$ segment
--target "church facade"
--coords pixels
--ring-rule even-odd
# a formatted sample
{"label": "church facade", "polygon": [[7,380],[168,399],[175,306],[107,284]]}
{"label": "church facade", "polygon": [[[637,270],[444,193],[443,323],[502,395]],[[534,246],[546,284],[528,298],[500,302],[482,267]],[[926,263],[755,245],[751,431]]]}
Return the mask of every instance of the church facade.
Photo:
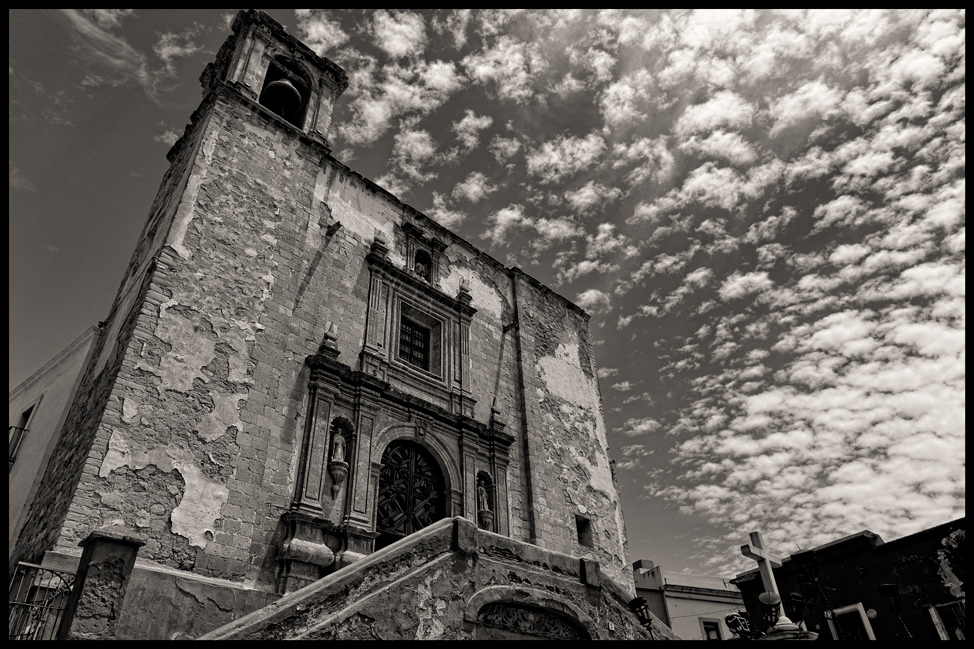
{"label": "church facade", "polygon": [[[138,565],[235,589],[286,597],[448,518],[465,520],[494,544],[517,543],[594,566],[620,602],[634,595],[623,518],[610,461],[587,313],[523,272],[503,265],[332,157],[327,137],[335,104],[348,82],[343,69],[314,53],[261,11],[242,11],[233,23],[233,33],[200,77],[205,97],[168,157],[171,162],[74,400],[38,491],[27,507],[10,562],[79,556],[78,544],[99,527],[124,526],[143,539]],[[556,560],[538,562],[549,572]]]}

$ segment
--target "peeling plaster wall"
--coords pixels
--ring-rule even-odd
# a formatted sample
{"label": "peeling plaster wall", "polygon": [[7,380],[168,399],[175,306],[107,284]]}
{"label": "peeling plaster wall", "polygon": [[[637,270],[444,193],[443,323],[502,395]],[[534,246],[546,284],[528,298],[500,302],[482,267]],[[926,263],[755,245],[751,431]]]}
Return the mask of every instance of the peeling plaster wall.
{"label": "peeling plaster wall", "polygon": [[[583,312],[536,282],[520,274],[517,280],[518,309],[520,316],[529,459],[536,520],[535,535],[538,543],[554,550],[599,561],[603,572],[628,591],[634,592],[622,511],[610,461],[601,400],[587,318]],[[592,530],[592,546],[581,545],[577,532],[576,516],[589,519]]]}

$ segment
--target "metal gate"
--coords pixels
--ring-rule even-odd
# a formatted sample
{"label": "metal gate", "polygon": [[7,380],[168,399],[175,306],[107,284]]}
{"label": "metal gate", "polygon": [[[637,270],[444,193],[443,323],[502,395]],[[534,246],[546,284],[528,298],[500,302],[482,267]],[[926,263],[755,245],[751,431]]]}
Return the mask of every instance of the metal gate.
{"label": "metal gate", "polygon": [[75,576],[73,572],[54,570],[36,565],[22,562],[17,565],[9,585],[8,595],[9,611],[9,640],[55,640],[74,582]]}

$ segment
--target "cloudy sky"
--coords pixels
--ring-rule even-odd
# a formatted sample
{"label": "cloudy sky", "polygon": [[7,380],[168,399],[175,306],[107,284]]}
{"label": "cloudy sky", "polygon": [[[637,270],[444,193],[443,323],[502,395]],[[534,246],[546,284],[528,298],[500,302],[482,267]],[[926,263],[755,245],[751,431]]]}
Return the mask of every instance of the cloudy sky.
{"label": "cloudy sky", "polygon": [[[342,66],[351,78],[330,134],[335,156],[505,263],[520,267],[591,313],[607,426],[623,499],[632,559],[651,559],[667,570],[729,577],[755,565],[738,554],[750,531],[761,530],[767,547],[783,555],[867,529],[891,540],[965,515],[965,11],[407,11],[271,10],[290,32]],[[15,386],[95,322],[105,318],[167,163],[164,157],[201,99],[198,76],[227,35],[232,13],[221,11],[10,11],[9,17],[10,386]]]}

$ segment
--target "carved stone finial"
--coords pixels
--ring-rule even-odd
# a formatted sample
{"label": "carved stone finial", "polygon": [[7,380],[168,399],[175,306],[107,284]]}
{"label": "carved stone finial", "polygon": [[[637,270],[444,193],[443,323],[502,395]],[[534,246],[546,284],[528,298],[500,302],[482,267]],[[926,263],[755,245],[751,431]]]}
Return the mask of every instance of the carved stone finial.
{"label": "carved stone finial", "polygon": [[489,422],[489,426],[493,429],[500,431],[504,431],[506,424],[501,418],[501,411],[496,406],[496,401],[491,407]]}
{"label": "carved stone finial", "polygon": [[370,248],[370,253],[375,255],[383,259],[385,259],[389,251],[388,246],[380,234],[376,234]]}
{"label": "carved stone finial", "polygon": [[338,357],[339,351],[337,344],[337,326],[333,322],[328,322],[326,325],[326,329],[323,340],[318,350],[318,354],[323,354]]}
{"label": "carved stone finial", "polygon": [[469,286],[468,282],[465,278],[461,278],[458,293],[457,300],[467,305],[471,304],[472,298],[469,290]]}

